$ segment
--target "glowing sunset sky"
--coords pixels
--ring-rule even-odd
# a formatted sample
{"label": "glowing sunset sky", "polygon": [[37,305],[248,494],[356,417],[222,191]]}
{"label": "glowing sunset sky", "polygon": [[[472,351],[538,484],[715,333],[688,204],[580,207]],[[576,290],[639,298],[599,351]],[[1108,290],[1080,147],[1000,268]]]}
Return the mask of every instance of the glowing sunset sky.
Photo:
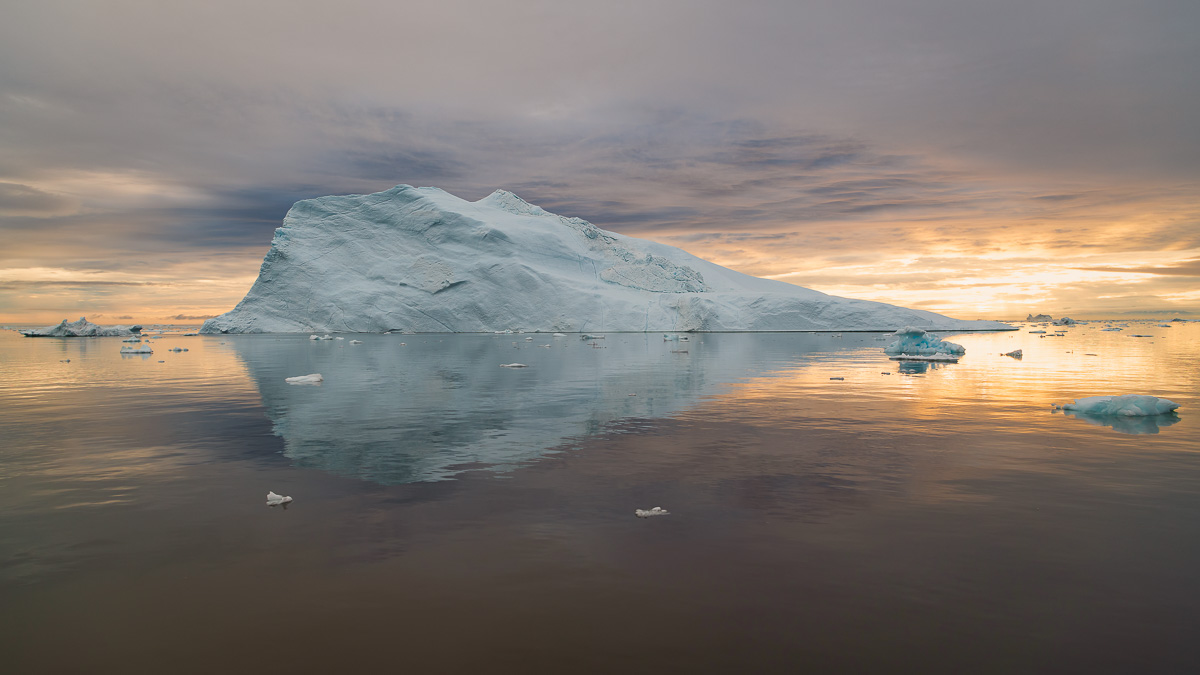
{"label": "glowing sunset sky", "polygon": [[836,0],[813,2],[563,2],[44,2],[7,3],[0,35],[0,321],[48,323],[85,314],[97,322],[192,320],[230,310],[250,286],[275,229],[294,200],[329,194],[378,191],[400,183],[435,186],[472,200],[504,187],[553,212],[585,218],[607,229],[672,244],[723,265],[840,295],[884,301],[970,318],[1022,318],[1030,311],[1073,317],[1200,315],[1200,2],[1079,0]]}

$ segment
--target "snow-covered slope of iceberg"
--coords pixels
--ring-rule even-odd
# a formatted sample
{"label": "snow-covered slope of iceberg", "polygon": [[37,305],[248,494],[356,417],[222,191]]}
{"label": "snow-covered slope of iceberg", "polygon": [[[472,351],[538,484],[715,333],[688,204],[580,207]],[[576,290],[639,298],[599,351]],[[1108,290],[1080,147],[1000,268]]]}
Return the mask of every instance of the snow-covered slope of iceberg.
{"label": "snow-covered slope of iceberg", "polygon": [[669,246],[605,231],[583,220],[551,214],[504,190],[472,203],[437,189],[402,185],[376,194],[324,197],[295,203],[278,229],[253,288],[232,311],[204,322],[202,333],[350,331],[491,332],[496,330],[557,331],[709,331],[892,330],[907,325],[940,330],[1011,330],[999,322],[957,320],[930,312],[832,296],[782,282],[753,277],[716,265]]}

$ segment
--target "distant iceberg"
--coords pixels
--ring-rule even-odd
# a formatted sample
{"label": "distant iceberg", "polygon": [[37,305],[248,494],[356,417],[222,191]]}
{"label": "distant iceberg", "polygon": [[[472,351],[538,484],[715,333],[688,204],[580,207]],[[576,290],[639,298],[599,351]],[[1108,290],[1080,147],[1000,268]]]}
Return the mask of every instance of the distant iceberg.
{"label": "distant iceberg", "polygon": [[125,346],[121,347],[120,352],[122,354],[152,354],[153,352],[152,348],[146,344],[136,347],[131,347]]}
{"label": "distant iceberg", "polygon": [[502,189],[474,203],[439,190],[403,185],[372,195],[331,196],[296,202],[277,231],[252,289],[232,311],[204,322],[203,333],[322,332],[587,332],[890,330],[907,325],[939,330],[1012,330],[1009,325],[988,321],[968,321],[882,303],[836,297],[780,281],[757,278],[716,265],[673,247],[603,230],[584,220],[554,215]]}
{"label": "distant iceberg", "polygon": [[141,326],[102,326],[89,322],[85,317],[81,317],[76,322],[68,322],[65,318],[60,324],[39,329],[23,330],[19,332],[26,337],[122,337],[136,334],[141,331]]}

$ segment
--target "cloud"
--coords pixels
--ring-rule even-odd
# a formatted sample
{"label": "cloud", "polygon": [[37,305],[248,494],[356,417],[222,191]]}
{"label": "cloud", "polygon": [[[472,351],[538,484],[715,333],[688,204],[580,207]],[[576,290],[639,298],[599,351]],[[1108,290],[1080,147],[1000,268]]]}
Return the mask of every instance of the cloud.
{"label": "cloud", "polygon": [[1129,273],[1173,276],[1200,277],[1200,258],[1182,262],[1175,265],[1139,267],[1082,267],[1077,269],[1086,271],[1109,272],[1125,274]]}
{"label": "cloud", "polygon": [[16,183],[0,182],[0,216],[15,216],[48,217],[70,213],[77,207],[76,202],[68,197],[43,191],[33,187]]}

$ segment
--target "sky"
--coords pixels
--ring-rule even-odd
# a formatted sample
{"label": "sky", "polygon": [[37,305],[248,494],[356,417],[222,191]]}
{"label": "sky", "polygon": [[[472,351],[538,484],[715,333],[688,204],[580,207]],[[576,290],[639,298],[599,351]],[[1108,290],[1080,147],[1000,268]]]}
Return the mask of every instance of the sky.
{"label": "sky", "polygon": [[1109,0],[527,1],[160,2],[20,0],[7,5],[0,26],[0,322],[51,323],[84,315],[98,323],[194,321],[230,310],[249,288],[282,217],[299,198],[376,191],[402,183],[438,187],[473,201],[503,187],[555,213],[586,219],[606,229],[667,243],[731,268],[839,295],[882,301],[969,318],[1017,319],[1031,312],[1077,317],[1200,317],[1200,3],[1193,0]]}

